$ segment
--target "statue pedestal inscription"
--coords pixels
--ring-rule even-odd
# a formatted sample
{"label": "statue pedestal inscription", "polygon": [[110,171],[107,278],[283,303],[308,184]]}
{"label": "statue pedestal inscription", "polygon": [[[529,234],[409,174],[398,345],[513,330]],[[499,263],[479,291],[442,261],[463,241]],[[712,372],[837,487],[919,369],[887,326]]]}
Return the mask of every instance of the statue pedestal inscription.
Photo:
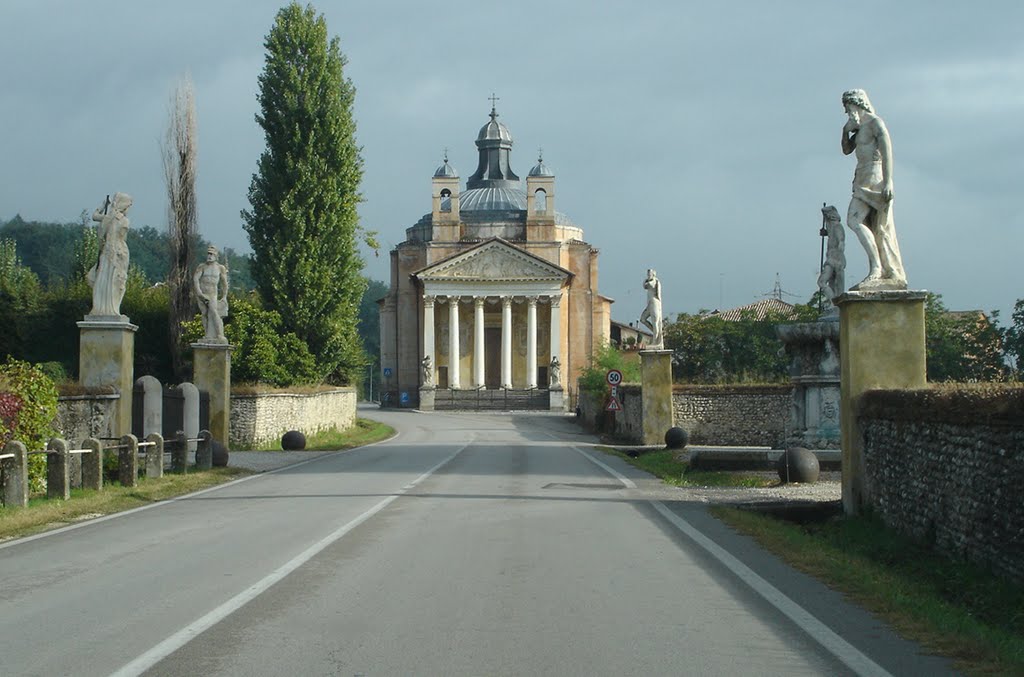
{"label": "statue pedestal inscription", "polygon": [[79,383],[87,388],[112,387],[120,394],[111,425],[113,433],[118,436],[129,433],[131,426],[133,386],[134,336],[139,326],[130,323],[124,315],[106,316],[87,315],[85,320],[77,323],[80,331]]}
{"label": "statue pedestal inscription", "polygon": [[907,389],[923,387],[927,384],[924,311],[926,291],[863,291],[843,293],[834,300],[840,310],[841,382],[840,422],[842,447],[842,496],[844,511],[848,514],[857,514],[870,504],[870,488],[864,480],[863,435],[855,414],[859,398],[865,391],[879,389]]}
{"label": "statue pedestal inscription", "polygon": [[663,444],[665,434],[673,425],[671,350],[641,350],[640,354],[641,368],[642,398],[641,408],[643,437],[642,444],[647,445]]}
{"label": "statue pedestal inscription", "polygon": [[198,390],[209,392],[210,431],[214,439],[228,448],[230,415],[230,357],[232,346],[225,343],[198,342],[191,344],[193,351],[193,381]]}

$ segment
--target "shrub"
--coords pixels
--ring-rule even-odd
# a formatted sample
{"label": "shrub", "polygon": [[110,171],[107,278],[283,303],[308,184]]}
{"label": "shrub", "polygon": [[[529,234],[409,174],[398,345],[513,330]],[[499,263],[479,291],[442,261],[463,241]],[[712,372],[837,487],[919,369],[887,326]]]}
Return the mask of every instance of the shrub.
{"label": "shrub", "polygon": [[[53,381],[40,369],[26,362],[10,358],[0,367],[0,435],[3,445],[14,439],[23,442],[29,451],[43,449],[50,438],[54,435],[53,422],[56,416],[58,393]],[[46,464],[45,455],[29,455],[29,493],[38,493],[45,490]]]}
{"label": "shrub", "polygon": [[639,356],[636,352],[622,352],[607,344],[596,350],[592,356],[590,366],[582,371],[579,381],[579,389],[593,392],[604,392],[608,390],[607,377],[607,372],[612,369],[617,369],[623,373],[623,383],[640,383],[641,379],[640,368],[638,360]]}

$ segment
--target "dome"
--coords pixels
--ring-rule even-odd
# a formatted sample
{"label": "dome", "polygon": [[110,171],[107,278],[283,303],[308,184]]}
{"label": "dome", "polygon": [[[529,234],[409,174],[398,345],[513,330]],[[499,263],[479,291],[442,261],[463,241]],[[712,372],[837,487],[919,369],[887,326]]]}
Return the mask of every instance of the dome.
{"label": "dome", "polygon": [[530,170],[528,176],[535,177],[554,177],[554,173],[543,162],[542,158],[538,158],[538,164]]}
{"label": "dome", "polygon": [[441,166],[434,173],[434,178],[458,178],[458,173],[448,162],[446,158]]}
{"label": "dome", "polygon": [[507,127],[502,123],[497,120],[497,112],[492,109],[490,121],[483,126],[478,134],[477,141],[497,140],[508,144],[512,144],[512,137]]}

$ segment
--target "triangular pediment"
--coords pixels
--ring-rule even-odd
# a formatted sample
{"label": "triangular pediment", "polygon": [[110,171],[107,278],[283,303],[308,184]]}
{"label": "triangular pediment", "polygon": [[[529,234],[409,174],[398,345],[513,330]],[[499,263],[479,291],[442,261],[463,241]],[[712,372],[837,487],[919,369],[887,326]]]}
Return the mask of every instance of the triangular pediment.
{"label": "triangular pediment", "polygon": [[571,272],[518,248],[499,238],[495,238],[469,250],[455,255],[417,272],[415,276],[424,281],[437,282],[447,281],[454,282],[478,282],[489,281],[522,282],[562,281],[571,276]]}

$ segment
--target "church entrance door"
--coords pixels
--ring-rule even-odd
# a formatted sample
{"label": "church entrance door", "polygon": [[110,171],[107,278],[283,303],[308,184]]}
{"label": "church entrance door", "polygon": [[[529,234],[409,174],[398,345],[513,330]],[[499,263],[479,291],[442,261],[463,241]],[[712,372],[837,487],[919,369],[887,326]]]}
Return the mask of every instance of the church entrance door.
{"label": "church entrance door", "polygon": [[485,355],[485,385],[488,390],[498,390],[501,386],[501,327],[485,328],[485,345],[484,349]]}

